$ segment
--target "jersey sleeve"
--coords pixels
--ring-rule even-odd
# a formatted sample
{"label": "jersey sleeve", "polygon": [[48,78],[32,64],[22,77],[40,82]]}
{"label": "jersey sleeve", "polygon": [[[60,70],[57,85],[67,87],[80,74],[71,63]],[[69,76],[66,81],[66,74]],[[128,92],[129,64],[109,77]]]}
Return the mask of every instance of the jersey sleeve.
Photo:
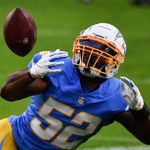
{"label": "jersey sleeve", "polygon": [[[64,65],[54,66],[52,66],[48,69],[61,69],[61,72],[59,73],[49,74],[45,77],[43,78],[48,81],[49,87],[48,91],[50,91],[58,88],[64,85],[65,82],[69,80],[73,80],[70,78],[73,78],[73,73],[75,69],[72,63],[72,59],[68,57],[65,58],[53,59],[52,62],[58,62],[63,61],[64,63]],[[36,54],[35,54],[30,62],[29,61],[28,68],[31,68],[33,64],[36,64],[42,57],[41,52],[40,52]]]}
{"label": "jersey sleeve", "polygon": [[[62,92],[64,88],[68,88],[66,86],[71,82],[76,79],[76,75],[74,74],[75,70],[75,66],[72,63],[72,62],[71,58],[67,57],[68,58],[62,58],[58,60],[54,60],[57,61],[64,61],[64,65],[59,66],[55,67],[55,69],[59,69],[57,68],[61,69],[61,72],[60,73],[52,74],[47,74],[49,75],[45,78],[50,86],[49,87],[46,93],[57,93],[62,90]],[[53,69],[53,67],[50,68]]]}
{"label": "jersey sleeve", "polygon": [[114,113],[118,113],[123,112],[128,110],[128,108],[129,108],[127,103],[122,93],[122,90],[120,80],[116,78],[111,79],[110,83],[111,85],[109,89],[109,91],[111,94],[112,96],[113,94],[112,99],[112,104],[111,102],[112,108],[114,108]]}
{"label": "jersey sleeve", "polygon": [[41,56],[40,52],[36,54],[35,54],[31,60],[28,65],[28,68],[31,68],[33,64],[35,64],[41,59],[42,55]]}

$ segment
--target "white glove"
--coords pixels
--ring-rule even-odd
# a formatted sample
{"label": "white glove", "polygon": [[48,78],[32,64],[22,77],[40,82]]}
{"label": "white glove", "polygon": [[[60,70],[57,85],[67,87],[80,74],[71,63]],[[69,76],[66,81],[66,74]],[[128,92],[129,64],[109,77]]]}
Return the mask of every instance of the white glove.
{"label": "white glove", "polygon": [[42,58],[35,64],[33,63],[31,68],[29,70],[30,75],[34,78],[42,78],[49,74],[57,73],[61,72],[61,69],[53,69],[49,68],[52,67],[62,65],[64,64],[64,61],[57,62],[53,62],[53,60],[67,57],[68,55],[68,53],[64,51],[60,51],[59,49],[53,52],[51,51],[44,51],[40,53],[42,56]]}
{"label": "white glove", "polygon": [[132,110],[136,110],[137,111],[142,109],[144,105],[144,101],[140,93],[140,92],[136,86],[133,82],[134,81],[132,81],[125,77],[120,77],[121,82],[122,94],[126,100],[129,106]]}

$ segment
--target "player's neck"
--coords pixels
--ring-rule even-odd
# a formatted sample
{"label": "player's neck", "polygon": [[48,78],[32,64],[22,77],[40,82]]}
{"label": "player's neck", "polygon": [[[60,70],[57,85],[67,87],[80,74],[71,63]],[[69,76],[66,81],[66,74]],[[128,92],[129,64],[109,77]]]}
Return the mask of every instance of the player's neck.
{"label": "player's neck", "polygon": [[93,78],[87,77],[83,75],[80,73],[79,72],[80,82],[82,87],[86,87],[85,86],[90,89],[92,90],[90,91],[93,91],[99,88],[101,84],[105,79],[99,78]]}

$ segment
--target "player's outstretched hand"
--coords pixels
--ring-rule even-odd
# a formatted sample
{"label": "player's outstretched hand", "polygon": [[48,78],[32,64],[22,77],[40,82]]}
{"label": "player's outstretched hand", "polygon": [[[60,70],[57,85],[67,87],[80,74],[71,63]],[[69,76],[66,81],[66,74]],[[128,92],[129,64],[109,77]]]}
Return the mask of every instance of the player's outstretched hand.
{"label": "player's outstretched hand", "polygon": [[[53,51],[44,51],[40,53],[42,56],[42,57],[36,64],[32,64],[32,66],[29,70],[30,75],[34,78],[42,78],[49,74],[52,74],[61,72],[61,69],[58,69],[58,67],[57,68],[56,70],[55,67],[56,66],[59,66],[64,64],[64,61],[55,62],[55,60],[53,63],[53,60],[67,57],[68,55],[68,53],[64,51],[60,51],[58,48],[58,50],[51,52]],[[51,68],[52,66],[53,68],[53,69]]]}
{"label": "player's outstretched hand", "polygon": [[144,104],[144,102],[139,90],[135,84],[133,83],[134,82],[125,77],[120,77],[122,90],[122,93],[126,100],[129,106],[132,110],[141,110],[143,108]]}

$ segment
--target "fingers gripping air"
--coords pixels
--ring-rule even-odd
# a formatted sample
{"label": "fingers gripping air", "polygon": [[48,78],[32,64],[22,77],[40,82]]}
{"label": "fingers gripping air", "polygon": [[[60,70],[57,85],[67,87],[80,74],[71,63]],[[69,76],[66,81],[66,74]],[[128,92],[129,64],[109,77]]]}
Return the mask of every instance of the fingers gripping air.
{"label": "fingers gripping air", "polygon": [[33,78],[42,78],[47,75],[50,74],[54,73],[58,73],[61,72],[61,69],[57,69],[53,68],[53,69],[50,67],[61,66],[59,65],[64,65],[64,61],[54,62],[52,62],[56,59],[64,58],[68,56],[68,53],[64,51],[60,51],[59,49],[53,52],[51,51],[44,51],[40,53],[42,56],[42,57],[35,65],[33,62],[31,69],[30,67],[29,72]]}
{"label": "fingers gripping air", "polygon": [[143,108],[144,104],[144,102],[139,90],[135,84],[133,83],[134,82],[125,77],[120,77],[121,82],[122,94],[126,100],[129,106],[132,110],[141,110]]}

